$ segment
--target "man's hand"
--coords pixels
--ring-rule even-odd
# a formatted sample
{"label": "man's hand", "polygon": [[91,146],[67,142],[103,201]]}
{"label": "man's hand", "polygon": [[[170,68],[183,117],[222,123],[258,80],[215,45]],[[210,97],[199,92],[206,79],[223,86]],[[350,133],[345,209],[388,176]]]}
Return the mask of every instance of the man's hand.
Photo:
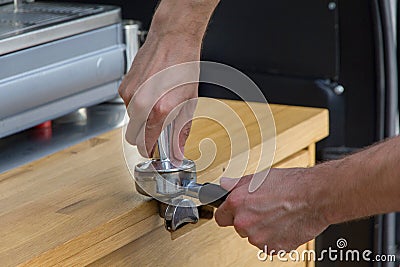
{"label": "man's hand", "polygon": [[[207,25],[213,11],[218,3],[218,0],[199,0],[195,1],[173,0],[162,0],[155,14],[145,43],[136,56],[131,68],[121,84],[119,92],[127,107],[130,120],[125,137],[130,144],[137,145],[140,153],[146,157],[150,157],[157,139],[162,129],[166,126],[165,121],[169,122],[175,119],[173,133],[172,152],[175,159],[179,160],[183,158],[183,147],[190,130],[190,123],[195,107],[195,101],[186,101],[196,99],[198,94],[197,84],[190,84],[174,87],[183,77],[167,77],[155,79],[160,83],[145,83],[156,74],[175,65],[187,62],[199,61],[202,41]],[[192,70],[188,76],[197,75]],[[178,73],[178,76],[185,76],[186,74]],[[173,88],[168,88],[170,84]]]}
{"label": "man's hand", "polygon": [[317,195],[312,193],[312,188],[316,187],[315,181],[310,173],[308,169],[271,169],[267,177],[258,190],[252,193],[248,192],[249,184],[251,180],[251,176],[246,176],[239,180],[225,178],[221,179],[221,186],[231,191],[225,202],[217,209],[215,216],[218,225],[223,226],[233,226],[238,234],[243,238],[247,238],[250,243],[262,249],[267,245],[269,251],[273,250],[277,251],[282,250],[289,251],[296,248],[301,245],[314,238],[319,234],[329,225],[322,214],[319,213],[319,202],[314,200]]}
{"label": "man's hand", "polygon": [[400,167],[400,136],[399,136],[373,146],[365,150],[338,160],[323,163],[311,168],[303,169],[271,169],[263,184],[253,193],[248,193],[248,186],[252,177],[246,176],[239,180],[235,179],[221,179],[221,186],[231,191],[225,202],[217,209],[215,216],[217,223],[221,226],[234,226],[239,235],[243,238],[247,237],[250,243],[262,249],[267,245],[268,250],[284,250],[289,251],[314,238],[330,225],[374,215],[400,211]]}
{"label": "man's hand", "polygon": [[120,94],[124,100],[128,108],[128,113],[131,118],[127,129],[126,138],[129,143],[138,146],[139,151],[143,156],[150,157],[154,146],[159,135],[163,127],[165,127],[164,123],[168,115],[174,110],[174,117],[169,119],[171,120],[177,117],[174,129],[174,140],[179,140],[173,147],[173,155],[178,159],[182,159],[183,155],[183,147],[190,130],[190,119],[192,118],[195,107],[193,101],[187,102],[186,101],[197,98],[197,84],[190,84],[173,88],[163,88],[163,90],[173,90],[155,93],[162,85],[158,88],[152,88],[148,86],[141,87],[147,80],[157,73],[164,70],[169,67],[185,62],[198,61],[200,57],[200,43],[197,43],[193,40],[189,45],[189,41],[183,36],[174,35],[163,38],[155,38],[150,36],[143,47],[139,51],[133,63],[130,71],[126,76],[119,89]]}

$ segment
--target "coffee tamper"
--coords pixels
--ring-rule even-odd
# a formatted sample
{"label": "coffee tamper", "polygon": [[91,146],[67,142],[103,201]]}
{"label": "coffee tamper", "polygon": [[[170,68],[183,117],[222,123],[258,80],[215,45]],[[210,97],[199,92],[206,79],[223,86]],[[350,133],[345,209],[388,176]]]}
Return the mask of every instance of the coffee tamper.
{"label": "coffee tamper", "polygon": [[[184,159],[180,162],[174,161],[171,153],[172,135],[173,123],[171,123],[160,134],[157,144],[158,156],[136,165],[134,173],[135,182],[137,191],[143,195],[150,196],[159,201],[159,208],[160,216],[164,218],[165,226],[168,231],[174,231],[180,227],[188,223],[197,223],[199,219],[206,209],[208,212],[210,207],[206,208],[203,206],[209,206],[218,207],[224,200],[228,192],[217,184],[198,184],[196,177],[196,167],[194,162],[188,159]],[[210,218],[209,214],[204,217]]]}

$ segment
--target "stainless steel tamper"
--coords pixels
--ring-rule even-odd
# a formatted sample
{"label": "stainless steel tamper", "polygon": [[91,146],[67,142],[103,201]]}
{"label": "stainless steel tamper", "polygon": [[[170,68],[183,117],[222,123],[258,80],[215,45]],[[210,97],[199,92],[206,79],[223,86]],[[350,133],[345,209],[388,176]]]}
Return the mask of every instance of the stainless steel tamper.
{"label": "stainless steel tamper", "polygon": [[201,213],[201,205],[210,205],[216,207],[223,201],[228,192],[216,184],[198,184],[196,178],[196,169],[195,164],[192,160],[184,159],[178,163],[174,161],[171,152],[173,122],[162,131],[158,140],[157,145],[159,157],[154,158],[136,165],[134,173],[137,191],[142,194],[153,197],[160,202],[160,214],[165,220],[165,226],[167,230],[174,231],[186,223],[194,223],[198,222]]}

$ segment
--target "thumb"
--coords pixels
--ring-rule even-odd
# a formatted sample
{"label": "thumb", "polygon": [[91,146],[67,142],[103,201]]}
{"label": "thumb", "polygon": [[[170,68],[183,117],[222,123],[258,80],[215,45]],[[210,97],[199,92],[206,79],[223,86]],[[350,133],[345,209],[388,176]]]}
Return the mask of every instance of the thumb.
{"label": "thumb", "polygon": [[228,191],[231,191],[237,185],[240,180],[240,178],[229,178],[223,177],[220,179],[220,183],[221,187]]}

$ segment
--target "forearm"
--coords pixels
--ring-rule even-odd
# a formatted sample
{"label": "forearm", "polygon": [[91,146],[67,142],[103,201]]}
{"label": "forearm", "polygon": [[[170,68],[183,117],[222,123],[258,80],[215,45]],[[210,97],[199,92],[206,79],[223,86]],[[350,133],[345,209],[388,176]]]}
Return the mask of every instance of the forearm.
{"label": "forearm", "polygon": [[209,21],[214,10],[218,4],[220,0],[162,0],[153,18],[149,33],[149,37],[155,36],[158,38],[163,38],[167,36],[178,35],[185,35],[200,43],[205,33]]}
{"label": "forearm", "polygon": [[314,173],[317,173],[320,185],[323,189],[319,192],[321,200],[321,208],[329,223],[337,223],[378,214],[400,211],[400,137],[396,137],[379,144],[373,146],[363,151],[340,160],[329,162],[316,167]]}

